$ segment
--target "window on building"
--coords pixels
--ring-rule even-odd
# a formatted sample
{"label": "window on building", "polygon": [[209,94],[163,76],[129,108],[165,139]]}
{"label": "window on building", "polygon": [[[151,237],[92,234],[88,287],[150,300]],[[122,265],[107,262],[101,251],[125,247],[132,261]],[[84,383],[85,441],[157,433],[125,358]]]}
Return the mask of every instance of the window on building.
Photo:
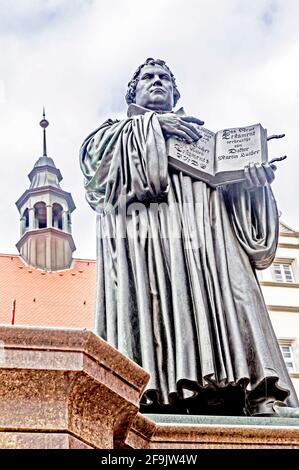
{"label": "window on building", "polygon": [[279,345],[286,365],[288,372],[295,372],[295,366],[291,342],[289,342],[289,344],[284,343]]}
{"label": "window on building", "polygon": [[285,261],[287,262],[281,263],[273,263],[272,268],[273,275],[275,282],[293,283],[295,282],[291,262]]}

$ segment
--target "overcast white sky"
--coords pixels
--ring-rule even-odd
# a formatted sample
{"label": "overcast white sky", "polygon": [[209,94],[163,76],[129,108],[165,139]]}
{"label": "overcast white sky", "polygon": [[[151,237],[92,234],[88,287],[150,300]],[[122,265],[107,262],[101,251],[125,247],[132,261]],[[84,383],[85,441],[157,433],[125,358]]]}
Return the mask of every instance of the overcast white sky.
{"label": "overcast white sky", "polygon": [[44,103],[50,125],[48,129],[48,155],[53,158],[63,175],[62,188],[72,193],[77,208],[73,214],[73,235],[77,248],[75,257],[95,257],[95,215],[86,202],[78,159],[79,148],[86,135],[109,117],[119,117],[126,114],[125,94],[127,82],[139,64],[149,57],[165,59],[175,75],[181,96],[178,106],[183,106],[187,112],[204,120],[206,127],[214,131],[228,127],[248,125],[260,122],[268,130],[268,134],[286,132],[285,140],[269,142],[271,157],[287,154],[289,159],[280,163],[273,186],[283,220],[294,228],[299,228],[299,161],[298,142],[299,120],[299,0],[293,0],[108,0],[0,0],[0,147],[1,169],[0,202],[0,253],[16,253],[15,243],[19,240],[19,215],[14,203],[29,186],[27,175],[42,152],[42,131],[38,124]]}

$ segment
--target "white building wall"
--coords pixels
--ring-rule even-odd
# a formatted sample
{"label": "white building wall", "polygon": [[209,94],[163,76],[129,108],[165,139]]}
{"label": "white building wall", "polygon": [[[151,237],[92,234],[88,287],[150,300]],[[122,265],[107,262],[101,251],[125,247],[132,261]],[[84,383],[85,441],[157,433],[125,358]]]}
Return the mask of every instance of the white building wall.
{"label": "white building wall", "polygon": [[298,396],[299,398],[299,311],[294,313],[292,312],[276,312],[270,311],[270,316],[274,330],[278,339],[283,340],[292,340],[292,348],[293,356],[295,367],[295,372],[290,374],[296,390]]}
{"label": "white building wall", "polygon": [[279,241],[279,244],[274,262],[280,263],[285,260],[290,262],[294,278],[294,283],[288,283],[276,282],[274,276],[272,267],[257,273],[275,332],[279,342],[286,342],[291,344],[295,369],[290,375],[294,384],[298,396],[299,398],[299,233],[289,228],[282,223]]}

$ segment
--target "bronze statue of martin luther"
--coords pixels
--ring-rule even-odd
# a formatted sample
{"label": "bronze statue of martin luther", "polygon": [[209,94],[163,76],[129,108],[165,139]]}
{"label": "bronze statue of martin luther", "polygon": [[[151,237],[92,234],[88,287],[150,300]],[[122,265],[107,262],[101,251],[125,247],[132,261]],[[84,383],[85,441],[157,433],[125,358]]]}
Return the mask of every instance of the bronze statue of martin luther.
{"label": "bronze statue of martin luther", "polygon": [[180,116],[172,111],[180,96],[173,74],[163,60],[148,59],[137,70],[129,84],[126,99],[129,105],[128,116],[122,120],[107,120],[84,141],[81,150],[81,167],[85,177],[85,186],[88,202],[97,212],[97,298],[95,318],[95,332],[150,373],[150,379],[142,399],[141,410],[145,412],[240,415],[256,416],[274,414],[273,402],[280,401],[291,407],[298,407],[298,401],[279,349],[255,272],[268,267],[274,259],[278,237],[278,214],[271,188],[274,172],[270,164],[254,165],[246,169],[246,181],[227,185],[214,189],[204,183],[168,166],[165,142],[171,135],[191,143],[200,138],[198,127],[204,122],[192,116]]}

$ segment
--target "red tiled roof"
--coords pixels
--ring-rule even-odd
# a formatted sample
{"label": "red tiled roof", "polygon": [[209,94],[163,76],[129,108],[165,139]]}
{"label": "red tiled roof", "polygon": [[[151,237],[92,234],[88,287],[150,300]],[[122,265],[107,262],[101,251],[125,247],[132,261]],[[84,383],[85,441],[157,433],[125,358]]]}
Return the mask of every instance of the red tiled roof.
{"label": "red tiled roof", "polygon": [[13,300],[16,299],[15,320],[15,325],[53,326],[58,327],[83,328],[92,329],[95,297],[96,267],[95,260],[74,259],[71,269],[55,272],[44,271],[27,266],[19,255],[0,254],[0,324],[11,324]]}

